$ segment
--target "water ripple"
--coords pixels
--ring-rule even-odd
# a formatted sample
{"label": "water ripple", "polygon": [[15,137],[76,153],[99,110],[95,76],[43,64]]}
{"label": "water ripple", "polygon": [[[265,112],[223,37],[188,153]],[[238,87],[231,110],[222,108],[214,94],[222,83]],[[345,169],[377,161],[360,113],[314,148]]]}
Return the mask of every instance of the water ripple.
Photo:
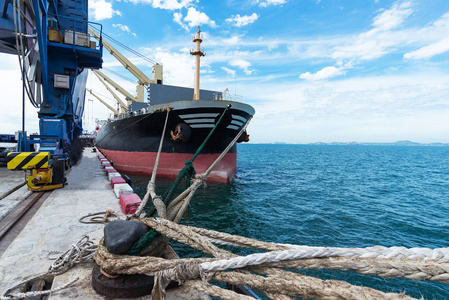
{"label": "water ripple", "polygon": [[[448,247],[449,225],[449,198],[449,147],[397,147],[375,146],[250,145],[239,145],[237,179],[233,185],[222,185],[208,184],[207,189],[201,189],[195,197],[189,209],[187,224],[268,241],[316,246],[365,247],[374,245],[436,248]],[[307,271],[306,273],[325,279],[337,279],[382,290],[400,292],[405,290],[408,295],[430,299],[444,299],[449,297],[449,287],[445,284],[397,279],[381,279],[348,272],[324,271]],[[189,249],[178,245],[177,250],[184,256],[200,255]],[[158,181],[158,186],[165,187],[165,182]],[[239,250],[237,254],[246,254],[245,250]]]}

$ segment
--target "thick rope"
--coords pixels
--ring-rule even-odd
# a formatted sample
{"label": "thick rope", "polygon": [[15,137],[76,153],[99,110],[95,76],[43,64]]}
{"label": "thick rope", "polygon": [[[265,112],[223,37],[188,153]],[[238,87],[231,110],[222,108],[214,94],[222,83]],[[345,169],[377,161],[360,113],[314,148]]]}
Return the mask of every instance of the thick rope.
{"label": "thick rope", "polygon": [[254,298],[249,296],[243,295],[230,290],[223,289],[221,288],[202,281],[196,280],[190,280],[186,282],[185,281],[184,285],[211,296],[218,297],[225,300],[254,300]]}
{"label": "thick rope", "polygon": [[421,260],[398,259],[394,260],[390,259],[385,259],[333,257],[332,258],[312,259],[307,259],[284,262],[273,263],[264,264],[264,266],[269,266],[294,269],[307,269],[316,270],[321,269],[342,270],[346,271],[351,270],[364,275],[379,276],[388,278],[399,277],[415,280],[436,281],[449,284],[449,263],[445,263],[427,260]]}
{"label": "thick rope", "polygon": [[[237,285],[244,285],[255,288],[266,293],[272,298],[279,299],[289,299],[289,296],[322,299],[406,299],[410,298],[402,294],[387,294],[369,288],[354,286],[344,282],[336,281],[325,281],[271,267],[280,264],[288,265],[301,259],[322,258],[333,257],[337,255],[346,255],[350,257],[372,257],[374,254],[404,260],[403,248],[395,247],[390,248],[380,247],[373,247],[362,249],[353,248],[347,249],[339,248],[310,247],[269,243],[254,240],[180,225],[163,219],[146,218],[140,220],[153,229],[162,234],[161,238],[167,241],[165,236],[176,240],[215,257],[214,259],[195,259],[167,261],[153,257],[136,257],[132,258],[112,255],[100,244],[95,260],[109,273],[133,274],[138,273],[154,274],[156,279],[154,296],[158,299],[165,299],[165,286],[169,280],[191,283],[191,279],[201,278],[203,283],[194,283],[205,292],[226,299],[236,299],[234,295],[224,296],[218,288],[205,283],[210,280],[221,281]],[[167,216],[177,222],[184,213],[193,194],[214,167],[236,141],[238,135],[212,166],[203,174],[197,176],[190,188],[168,205]],[[245,257],[239,257],[225,250],[218,248],[212,244],[210,240],[220,243],[224,243],[254,248],[272,252],[249,255]],[[420,249],[407,249],[407,255],[414,259],[426,257]],[[429,255],[434,259],[444,259],[446,255],[437,249]],[[241,269],[246,267],[255,272],[263,274],[269,277],[252,274]],[[237,272],[220,272],[229,269],[237,269]]]}
{"label": "thick rope", "polygon": [[385,293],[371,288],[365,287],[354,286],[346,282],[334,280],[323,280],[315,279],[310,282],[309,280],[311,277],[302,276],[305,278],[299,279],[301,276],[302,275],[288,278],[281,278],[272,276],[268,277],[263,277],[250,274],[246,274],[235,272],[218,272],[212,278],[212,280],[239,285],[243,283],[250,288],[265,292],[286,294],[295,297],[303,298],[307,299],[311,298],[318,299],[371,299],[375,300],[384,299],[413,299],[403,294]]}
{"label": "thick rope", "polygon": [[139,218],[148,201],[150,196],[153,200],[156,196],[155,191],[155,181],[159,162],[163,144],[164,136],[165,138],[165,133],[168,122],[169,114],[170,110],[168,107],[165,122],[163,130],[161,137],[157,155],[153,169],[152,176],[147,186],[147,191],[141,203],[136,211],[130,218]]}
{"label": "thick rope", "polygon": [[[293,247],[289,250],[277,251],[274,243],[261,242],[254,240],[258,249],[268,251],[275,250],[271,252],[256,254],[202,264],[204,271],[208,272],[225,269],[225,265],[229,268],[240,268],[250,265],[254,266],[260,264],[298,269],[309,268],[307,262],[311,258],[341,257],[340,260],[345,259],[346,263],[335,262],[335,258],[326,260],[327,264],[320,268],[320,260],[314,260],[315,264],[311,264],[310,269],[320,269],[332,265],[332,269],[360,271],[361,274],[376,275],[387,277],[403,277],[416,280],[429,280],[449,283],[449,263],[443,254],[449,249],[439,249],[392,247],[388,248],[379,246],[364,248],[332,248],[300,246],[281,244],[277,248]],[[214,247],[204,248],[208,243],[201,242],[201,246],[196,244],[201,240],[193,231],[206,231],[210,236],[213,231],[172,223],[167,220],[158,219],[153,222],[144,220],[145,224],[164,234],[199,250],[212,255],[224,250]],[[248,238],[234,236],[234,242],[241,238],[248,247]],[[370,268],[367,262],[372,262]],[[357,263],[362,262],[363,267]],[[440,261],[434,260],[439,257]],[[378,260],[379,264],[375,265]],[[376,257],[376,259],[368,257]],[[282,263],[274,263],[282,261]]]}
{"label": "thick rope", "polygon": [[[117,214],[113,212],[114,211],[110,209],[108,210],[103,212],[93,213],[88,213],[90,214],[84,216],[79,219],[79,222],[85,224],[104,224],[108,223],[112,221],[119,220],[120,218]],[[112,217],[116,218],[112,220],[108,219],[110,218]],[[84,220],[88,218],[90,219],[86,220]]]}
{"label": "thick rope", "polygon": [[[24,293],[10,294],[11,292],[24,285],[32,282],[38,279],[43,279],[48,276],[52,276],[59,275],[67,271],[75,265],[83,262],[92,261],[96,251],[97,245],[91,241],[88,236],[85,236],[75,244],[72,244],[71,248],[66,251],[53,262],[46,273],[39,274],[19,283],[5,291],[0,298],[1,300],[22,299],[29,297],[49,294],[63,289],[69,286],[78,280],[80,278],[76,278],[69,282],[57,288],[44,291],[37,291]],[[60,252],[53,251],[48,254],[50,255],[55,254]]]}
{"label": "thick rope", "polygon": [[[343,270],[353,270],[362,274],[371,275],[377,275],[385,277],[402,277],[417,280],[429,280],[449,283],[449,262],[439,261],[422,257],[418,259],[416,253],[429,252],[430,249],[424,249],[427,251],[422,251],[415,248],[409,249],[403,248],[407,251],[393,257],[389,254],[397,252],[397,247],[388,248],[384,247],[371,247],[362,249],[352,248],[349,252],[344,248],[303,247],[297,254],[293,249],[294,257],[285,254],[288,252],[278,251],[268,253],[256,254],[246,257],[246,261],[242,258],[229,259],[218,262],[205,263],[203,266],[207,267],[203,271],[215,271],[207,268],[217,266],[223,268],[224,264],[233,267],[241,267],[250,263],[259,264],[266,266],[276,266],[286,268],[301,269],[305,268],[314,269],[320,269],[325,268]],[[190,227],[177,224],[161,219],[150,221],[152,219],[143,219],[144,223],[161,232],[164,234],[176,239],[180,242],[187,244],[201,251],[217,257],[226,257],[226,251],[218,248],[208,242],[204,243],[200,238],[188,231],[183,233],[178,233],[173,228],[182,227]],[[367,254],[371,256],[377,255],[378,259],[366,258],[362,258]],[[325,258],[326,255],[343,255],[344,257],[339,257]],[[330,251],[325,251],[313,252],[317,249],[327,249]],[[310,259],[310,257],[323,257],[320,259]],[[435,249],[435,252],[441,252],[441,249]],[[165,223],[169,224],[169,228],[164,226]],[[278,261],[282,258],[289,261]],[[409,253],[409,258],[403,255]],[[380,258],[389,256],[390,259]],[[283,248],[287,245],[279,245]],[[301,260],[293,260],[295,257]],[[353,257],[345,257],[349,255]]]}
{"label": "thick rope", "polygon": [[[195,172],[193,165],[194,160],[195,160],[207,143],[214,132],[221,122],[224,116],[229,109],[231,105],[226,105],[226,107],[218,120],[215,125],[204,140],[202,144],[200,145],[195,153],[191,159],[186,161],[185,166],[178,174],[175,180],[163,196],[164,201],[167,206],[169,203],[176,189],[179,185],[184,177],[189,181],[191,177]],[[150,212],[145,216],[148,217],[154,215]],[[190,182],[189,183],[190,186]]]}
{"label": "thick rope", "polygon": [[[221,160],[247,128],[252,117],[250,118],[235,137],[229,144],[221,154],[203,174],[197,175],[190,187],[173,200],[176,204],[169,203],[168,208],[165,207],[166,200],[163,202],[154,192],[155,187],[154,183],[155,175],[153,176],[147,188],[147,192],[141,205],[133,217],[138,217],[144,206],[144,202],[148,201],[149,196],[151,195],[154,205],[158,207],[158,212],[160,217],[165,218],[178,223],[186,212],[188,206],[196,191],[213,169]],[[144,250],[149,247],[156,249],[162,250],[166,247],[163,245],[168,243],[170,239],[156,240],[157,236],[154,231],[150,231],[145,235],[128,251],[127,255],[137,255],[150,252],[154,255],[157,255],[157,251],[151,251]],[[216,128],[229,107],[228,106],[222,114],[219,120],[214,128]],[[213,131],[213,129],[202,145],[204,146]],[[162,135],[159,151],[161,147],[164,135]],[[201,146],[197,151],[198,155],[202,148]],[[149,245],[156,243],[157,241],[160,245]],[[167,123],[168,114],[166,121]],[[160,151],[158,153],[159,156]]]}
{"label": "thick rope", "polygon": [[[7,292],[12,289],[10,289],[6,292],[0,297],[0,300],[9,300],[24,299],[30,297],[41,296],[51,294],[66,288],[76,282],[79,278],[75,278],[75,279],[63,285],[56,288],[50,290],[40,291],[29,292],[23,293],[19,293],[12,295],[7,295]],[[21,285],[26,283],[30,281],[25,281],[20,284]],[[34,280],[38,279],[39,278],[34,278]]]}
{"label": "thick rope", "polygon": [[[168,107],[165,122],[163,130],[161,137],[157,155],[155,163],[153,169],[152,176],[147,186],[147,191],[141,203],[136,211],[129,219],[139,218],[142,212],[147,206],[148,201],[151,196],[153,204],[157,211],[159,216],[166,219],[166,206],[162,200],[161,197],[156,194],[155,188],[155,184],[156,176],[163,144],[164,139],[169,117],[170,110]],[[143,249],[147,248],[159,235],[153,230],[151,230],[137,241],[133,246],[127,253],[129,255],[139,255]]]}
{"label": "thick rope", "polygon": [[[247,280],[230,279],[220,274],[230,274],[228,273],[217,272],[207,273],[201,266],[205,263],[200,261],[203,259],[194,259],[184,260],[181,264],[177,264],[170,262],[157,261],[153,257],[150,262],[144,266],[139,266],[136,260],[124,267],[128,273],[132,267],[134,271],[160,273],[163,278],[182,282],[189,279],[206,277],[211,274],[213,280],[220,281],[224,281],[233,284],[250,286],[270,294],[287,291],[289,296],[302,297],[312,297],[325,299],[329,297],[333,297],[339,299],[353,299],[346,295],[357,295],[373,299],[401,299],[406,297],[404,295],[390,294],[385,294],[378,291],[360,287],[354,287],[350,284],[329,282],[323,283],[318,279],[311,279],[302,275],[271,268],[266,269],[261,271],[273,276],[275,275],[282,278],[271,279],[275,282],[268,282],[266,278],[258,276],[250,278],[250,285]],[[159,231],[169,235],[181,242],[189,244],[202,251],[218,257],[227,255],[227,251],[218,248],[201,240],[196,233],[186,230],[178,234],[174,228],[182,226],[165,220],[143,219],[142,221],[148,225]],[[285,289],[267,289],[262,287],[268,285],[291,284],[293,278],[295,278],[295,284],[298,288],[294,290]],[[260,272],[259,267],[251,267],[255,271]],[[305,277],[307,282],[300,284],[296,281],[304,281]],[[110,262],[109,264],[117,268],[115,263]],[[319,285],[312,290],[310,286],[315,286]],[[319,288],[320,284],[326,288]],[[331,293],[329,290],[338,290]],[[248,276],[254,276],[250,274],[245,274]],[[210,258],[210,262],[214,261]]]}
{"label": "thick rope", "polygon": [[[412,260],[415,259],[423,259],[417,256],[414,252],[404,248],[404,252],[398,252],[395,247],[383,249],[383,254],[379,255],[379,251],[370,251],[369,248],[362,249],[311,247],[305,247],[302,249],[276,251],[264,253],[253,254],[243,257],[239,257],[200,264],[205,272],[221,271],[229,269],[237,269],[249,266],[259,265],[267,263],[303,259],[317,258],[340,257],[367,258],[381,258],[398,259],[407,258]],[[440,249],[435,249],[434,252],[440,252]],[[407,257],[408,252],[412,252],[413,253]],[[387,250],[391,250],[388,254]]]}
{"label": "thick rope", "polygon": [[248,127],[253,116],[250,116],[246,123],[241,129],[240,131],[228,145],[227,147],[220,155],[211,165],[204,173],[198,176],[197,174],[197,177],[206,179],[206,178],[215,167],[221,160],[229,151],[231,148],[237,141],[243,133],[247,128]]}
{"label": "thick rope", "polygon": [[[344,282],[333,280],[324,281],[319,279],[280,270],[281,277],[278,273],[276,277],[270,276],[266,278],[249,274],[244,274],[233,272],[219,272],[213,273],[209,279],[216,281],[225,282],[237,285],[244,285],[268,293],[284,293],[292,296],[304,298],[328,299],[333,297],[335,299],[359,299],[364,296],[367,299],[410,299],[409,297],[399,294],[387,294],[369,288],[353,286]],[[207,277],[207,275],[201,275],[201,270],[198,263],[201,259],[182,259],[183,263],[179,264],[172,260],[165,260],[161,258],[150,257],[140,258],[147,261],[144,267],[137,267],[138,262],[134,260],[134,267],[129,267],[133,264],[130,263],[120,270],[127,274],[140,273],[146,273],[157,274],[156,269],[164,269],[163,276],[172,280],[183,282],[189,286],[190,282],[187,278],[198,278]],[[203,290],[199,290],[210,294],[214,296],[223,297],[223,295],[212,293],[208,290]],[[110,265],[117,267],[111,260]],[[109,254],[105,255],[112,257],[115,255]]]}

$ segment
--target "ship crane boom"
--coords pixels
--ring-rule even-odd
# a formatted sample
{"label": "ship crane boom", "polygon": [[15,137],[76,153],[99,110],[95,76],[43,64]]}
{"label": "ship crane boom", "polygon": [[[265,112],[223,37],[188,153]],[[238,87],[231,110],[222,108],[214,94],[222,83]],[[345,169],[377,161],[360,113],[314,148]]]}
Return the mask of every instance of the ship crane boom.
{"label": "ship crane boom", "polygon": [[[128,112],[128,108],[127,106],[117,95],[109,86],[110,85],[106,84],[105,79],[102,78],[107,76],[104,75],[104,74],[98,71],[100,74],[97,73],[97,71],[94,71],[94,73],[100,81],[112,95],[116,100],[118,102],[123,113],[127,113]],[[113,85],[118,91],[118,89],[122,89],[120,86],[116,84],[115,86],[111,83],[109,84]],[[129,96],[125,95],[123,96],[127,97],[131,96],[128,92]],[[108,78],[109,80],[113,82],[113,81]],[[100,75],[101,73],[103,76],[103,77]]]}
{"label": "ship crane boom", "polygon": [[[132,75],[136,77],[138,81],[138,85],[136,87],[136,97],[129,97],[129,95],[126,95],[130,100],[138,102],[144,102],[144,93],[145,87],[148,87],[150,83],[162,84],[163,80],[162,78],[163,68],[161,64],[153,64],[153,75],[151,79],[147,76],[129,60],[109,43],[103,39],[102,40],[104,46],[117,61],[121,63]],[[100,37],[96,31],[92,28],[89,28],[89,32],[99,41]],[[108,81],[113,86],[120,91],[116,83],[113,84]]]}
{"label": "ship crane boom", "polygon": [[119,92],[124,96],[125,96],[126,100],[133,101],[138,101],[138,99],[132,95],[118,84],[99,70],[93,70],[94,73],[100,78],[112,86]]}
{"label": "ship crane boom", "polygon": [[[110,53],[112,55],[132,74],[138,79],[138,84],[141,85],[147,85],[153,81],[150,79],[141,71],[130,61],[116,49],[112,46],[103,38],[103,44],[104,46]],[[91,28],[89,28],[89,33],[95,37],[98,41],[101,37]]]}
{"label": "ship crane boom", "polygon": [[89,89],[85,89],[104,105],[110,110],[114,113],[114,116],[118,116],[119,112],[110,105],[103,100],[91,90]]}

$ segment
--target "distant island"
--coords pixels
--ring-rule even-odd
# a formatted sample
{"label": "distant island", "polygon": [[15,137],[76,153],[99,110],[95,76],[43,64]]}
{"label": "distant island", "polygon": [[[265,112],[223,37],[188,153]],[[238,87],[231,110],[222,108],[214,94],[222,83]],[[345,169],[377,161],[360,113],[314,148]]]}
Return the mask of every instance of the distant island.
{"label": "distant island", "polygon": [[337,142],[325,143],[323,142],[309,143],[309,145],[372,145],[393,146],[449,146],[449,143],[437,143],[439,142],[431,143],[421,143],[413,142],[408,140],[404,140],[402,141],[398,141],[391,143],[359,143],[354,141],[350,142]]}

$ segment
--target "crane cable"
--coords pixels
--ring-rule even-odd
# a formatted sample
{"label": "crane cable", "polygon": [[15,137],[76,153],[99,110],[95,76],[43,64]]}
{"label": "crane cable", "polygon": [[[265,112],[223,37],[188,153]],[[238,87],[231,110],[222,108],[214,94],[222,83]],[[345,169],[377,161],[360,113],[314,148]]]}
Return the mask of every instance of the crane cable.
{"label": "crane cable", "polygon": [[136,82],[137,81],[130,79],[130,78],[123,75],[115,71],[114,71],[111,69],[104,67],[101,69],[107,70],[117,76],[121,77],[123,79],[133,83],[134,85]]}
{"label": "crane cable", "polygon": [[[27,95],[31,103],[35,108],[39,108],[39,103],[36,102],[34,95],[30,93],[31,89],[29,85],[29,80],[28,75],[25,69],[25,58],[26,58],[22,38],[19,38],[19,35],[22,35],[22,31],[21,22],[17,20],[21,15],[24,16],[20,8],[19,0],[13,0],[14,14],[13,12],[14,19],[14,23],[16,42],[16,47],[18,55],[19,63],[20,68],[22,76],[23,88]],[[27,22],[31,22],[28,18],[24,18]],[[24,58],[22,61],[21,55],[23,54]],[[31,48],[29,51],[31,52]]]}
{"label": "crane cable", "polygon": [[[129,47],[115,39],[109,35],[103,32],[102,31],[102,35],[105,36],[111,41],[128,51],[132,53],[150,63],[154,65],[159,64],[159,63],[152,59],[144,55]],[[91,28],[98,33],[100,32],[99,29],[92,27]]]}

